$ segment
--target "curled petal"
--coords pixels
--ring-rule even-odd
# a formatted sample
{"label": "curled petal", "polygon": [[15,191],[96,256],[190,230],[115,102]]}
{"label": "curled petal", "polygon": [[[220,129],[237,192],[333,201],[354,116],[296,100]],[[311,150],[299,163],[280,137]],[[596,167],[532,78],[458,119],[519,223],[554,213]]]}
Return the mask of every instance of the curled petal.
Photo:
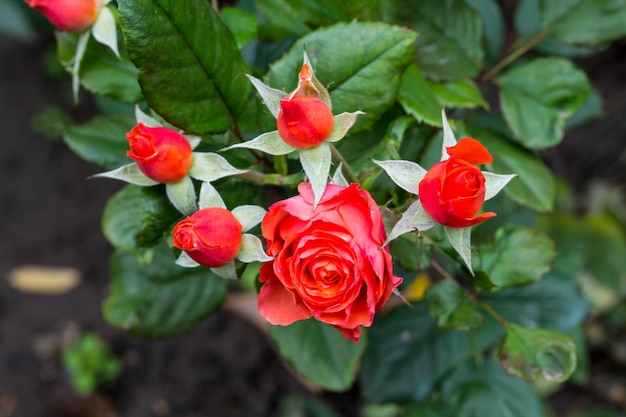
{"label": "curled petal", "polygon": [[261,288],[258,297],[258,309],[262,316],[270,323],[276,325],[289,325],[296,321],[306,319],[312,317],[312,313],[305,308],[302,304],[297,302],[293,294],[281,284],[272,271],[273,263],[267,263],[261,266],[262,271],[261,276],[270,277]]}
{"label": "curled petal", "polygon": [[493,159],[491,155],[483,145],[478,140],[471,138],[463,138],[454,146],[446,148],[447,152],[452,159],[452,157],[461,159],[473,165],[486,164],[491,163]]}

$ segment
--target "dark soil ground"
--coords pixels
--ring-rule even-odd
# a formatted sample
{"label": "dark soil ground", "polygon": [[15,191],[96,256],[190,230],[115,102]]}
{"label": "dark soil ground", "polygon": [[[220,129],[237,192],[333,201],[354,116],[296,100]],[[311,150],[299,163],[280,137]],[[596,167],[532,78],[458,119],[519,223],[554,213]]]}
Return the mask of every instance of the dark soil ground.
{"label": "dark soil ground", "polygon": [[[59,106],[62,97],[69,101],[69,88],[66,75],[62,86],[57,78],[45,76],[44,65],[49,45],[8,42],[0,44],[0,417],[79,416],[155,416],[270,417],[284,393],[306,391],[302,384],[283,366],[261,332],[239,317],[227,312],[218,312],[189,332],[166,341],[142,341],[107,325],[101,316],[101,303],[107,295],[109,246],[100,232],[100,218],[105,202],[121,185],[115,181],[101,180],[85,181],[99,169],[79,159],[60,141],[47,138],[33,129],[33,117],[50,106]],[[557,150],[545,155],[552,167],[584,190],[591,178],[604,178],[616,184],[625,184],[624,162],[614,162],[614,156],[624,152],[623,138],[626,133],[626,119],[614,115],[626,113],[626,55],[624,45],[615,47],[584,63],[605,96],[608,111],[605,120],[576,129]],[[76,326],[80,329],[97,331],[111,346],[124,363],[124,370],[111,392],[85,399],[74,396],[58,359],[58,344],[61,337]],[[47,296],[28,293],[13,289],[5,278],[11,269],[26,264],[46,266],[71,266],[82,272],[82,284],[65,295]],[[355,397],[349,394],[324,397],[348,415],[356,415]],[[73,117],[79,121],[90,110],[88,101]],[[572,396],[558,394],[554,402],[566,406]],[[574,397],[589,395],[574,391]]]}

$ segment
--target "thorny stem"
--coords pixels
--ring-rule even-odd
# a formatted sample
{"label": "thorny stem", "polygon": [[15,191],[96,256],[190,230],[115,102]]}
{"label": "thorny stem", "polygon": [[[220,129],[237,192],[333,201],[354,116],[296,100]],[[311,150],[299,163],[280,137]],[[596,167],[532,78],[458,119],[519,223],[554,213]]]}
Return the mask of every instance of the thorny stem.
{"label": "thorny stem", "polygon": [[289,186],[294,186],[303,181],[302,174],[285,175],[275,174],[265,174],[257,172],[249,171],[244,173],[236,175],[236,177],[257,185],[266,185]]}
{"label": "thorny stem", "polygon": [[487,72],[483,75],[482,80],[484,81],[488,81],[495,77],[500,71],[511,63],[534,47],[538,43],[547,35],[547,31],[542,31],[536,35],[527,42],[514,51],[499,62]]}
{"label": "thorny stem", "polygon": [[439,263],[433,260],[430,265],[440,274],[446,279],[451,281],[455,281],[455,280]]}
{"label": "thorny stem", "polygon": [[333,161],[336,163],[342,163],[343,172],[347,180],[351,183],[357,183],[359,182],[358,178],[354,172],[351,168],[347,161],[343,156],[336,148],[333,144],[329,143],[330,148]]}
{"label": "thorny stem", "polygon": [[508,328],[509,324],[502,316],[493,309],[490,305],[479,299],[475,297],[473,297],[473,301],[481,307],[486,311],[500,323],[504,328]]}

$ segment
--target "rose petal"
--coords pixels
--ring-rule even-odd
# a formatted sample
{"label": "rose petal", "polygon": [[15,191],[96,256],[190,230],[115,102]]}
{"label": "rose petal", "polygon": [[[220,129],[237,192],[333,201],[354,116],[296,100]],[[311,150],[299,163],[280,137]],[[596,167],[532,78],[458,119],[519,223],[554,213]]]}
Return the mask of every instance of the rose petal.
{"label": "rose petal", "polygon": [[454,146],[447,148],[447,152],[451,158],[454,157],[464,160],[474,165],[491,163],[493,159],[491,155],[483,145],[478,140],[471,138],[463,138]]}
{"label": "rose petal", "polygon": [[357,344],[361,335],[361,328],[359,327],[352,329],[347,329],[336,326],[333,326],[342,332],[343,337],[347,339],[350,338]]}
{"label": "rose petal", "polygon": [[261,315],[270,323],[276,325],[289,325],[296,321],[306,319],[313,315],[297,304],[292,293],[287,290],[273,275],[272,267],[272,263],[266,263],[261,268],[261,277],[265,276],[261,281],[267,280],[260,290],[258,297],[258,308]]}
{"label": "rose petal", "polygon": [[489,219],[496,216],[496,213],[492,212],[486,212],[477,216],[469,218],[458,217],[451,214],[447,218],[445,223],[442,222],[443,225],[453,228],[464,228],[473,226]]}

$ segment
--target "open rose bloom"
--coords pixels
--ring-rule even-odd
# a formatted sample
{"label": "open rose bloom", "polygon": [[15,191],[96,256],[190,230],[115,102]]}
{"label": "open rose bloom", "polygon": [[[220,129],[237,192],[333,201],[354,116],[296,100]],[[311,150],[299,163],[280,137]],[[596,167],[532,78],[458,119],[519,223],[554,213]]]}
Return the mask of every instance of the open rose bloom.
{"label": "open rose bloom", "polygon": [[345,337],[358,341],[361,331],[360,326],[370,326],[377,311],[381,309],[394,289],[401,283],[402,279],[392,275],[392,260],[388,250],[382,248],[386,237],[380,212],[375,202],[367,191],[359,189],[357,183],[346,187],[330,183],[315,210],[313,193],[310,183],[303,183],[298,187],[299,195],[273,204],[262,221],[261,228],[268,245],[267,254],[276,258],[261,267],[259,280],[264,283],[258,297],[259,311],[271,324],[288,325],[296,321],[313,317],[318,320],[332,325],[340,330]]}
{"label": "open rose bloom", "polygon": [[389,234],[388,242],[408,232],[423,232],[439,224],[443,225],[445,232],[454,248],[458,252],[470,273],[472,273],[470,231],[470,227],[495,216],[493,212],[479,213],[484,201],[494,197],[516,175],[502,175],[480,170],[477,165],[492,163],[492,157],[488,151],[478,140],[471,138],[464,138],[457,143],[444,112],[442,111],[443,128],[444,132],[441,157],[441,161],[426,170],[415,162],[399,160],[375,161],[391,178],[399,186],[406,191],[421,197],[408,207]]}

